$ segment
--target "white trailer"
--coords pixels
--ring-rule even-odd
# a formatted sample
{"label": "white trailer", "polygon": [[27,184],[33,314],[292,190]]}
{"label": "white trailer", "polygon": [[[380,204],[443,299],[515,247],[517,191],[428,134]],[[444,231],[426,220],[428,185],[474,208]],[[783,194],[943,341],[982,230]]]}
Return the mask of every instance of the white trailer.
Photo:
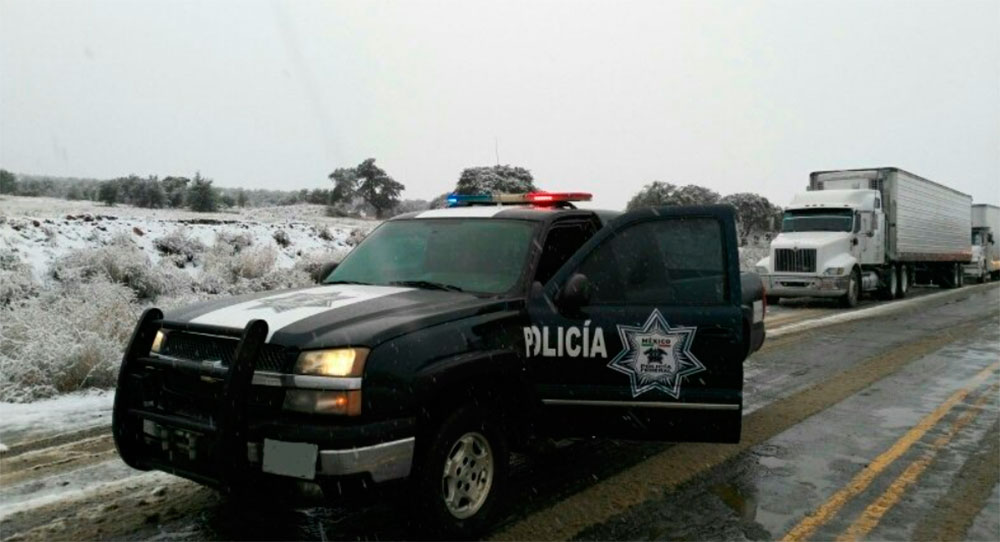
{"label": "white trailer", "polygon": [[839,297],[845,306],[855,306],[863,292],[878,292],[883,299],[903,297],[913,282],[932,282],[947,288],[961,287],[963,280],[963,265],[971,261],[972,251],[969,235],[971,220],[971,196],[895,167],[813,172],[810,176],[809,191],[794,197],[783,218],[782,231],[772,243],[770,255],[759,262],[757,268],[767,286],[771,303],[782,297]]}
{"label": "white trailer", "polygon": [[1000,207],[988,204],[974,204],[971,209],[972,247],[972,261],[965,266],[965,275],[975,278],[979,283],[990,279],[995,280],[1000,279],[1000,246],[997,245],[995,237],[1000,235]]}

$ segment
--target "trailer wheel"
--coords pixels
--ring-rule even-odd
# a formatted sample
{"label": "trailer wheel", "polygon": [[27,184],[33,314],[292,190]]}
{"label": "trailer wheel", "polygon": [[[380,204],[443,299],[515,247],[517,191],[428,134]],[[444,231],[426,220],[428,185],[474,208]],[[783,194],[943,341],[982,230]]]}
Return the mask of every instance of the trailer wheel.
{"label": "trailer wheel", "polygon": [[885,283],[884,287],[879,290],[879,297],[885,300],[891,300],[897,297],[899,289],[898,284],[898,278],[896,268],[890,265],[887,272],[884,274],[883,279]]}
{"label": "trailer wheel", "polygon": [[905,264],[900,264],[897,269],[898,281],[898,289],[895,297],[901,299],[906,297],[909,289],[909,270]]}
{"label": "trailer wheel", "polygon": [[418,453],[415,464],[414,490],[415,520],[430,534],[441,537],[463,539],[476,539],[492,524],[501,506],[509,467],[509,451],[504,432],[495,418],[487,410],[468,404],[459,408],[430,433],[426,445]]}
{"label": "trailer wheel", "polygon": [[962,265],[955,263],[955,271],[957,284],[957,288],[960,288],[964,286],[964,271]]}
{"label": "trailer wheel", "polygon": [[848,285],[848,291],[840,299],[841,305],[848,308],[852,308],[857,306],[860,298],[861,290],[860,272],[855,268],[851,273]]}

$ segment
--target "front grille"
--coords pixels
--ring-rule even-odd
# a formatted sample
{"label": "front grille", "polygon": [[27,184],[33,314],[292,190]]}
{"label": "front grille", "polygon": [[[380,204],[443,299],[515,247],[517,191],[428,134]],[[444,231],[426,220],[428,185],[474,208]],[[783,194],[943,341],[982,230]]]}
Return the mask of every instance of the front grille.
{"label": "front grille", "polygon": [[[234,358],[238,342],[236,338],[180,331],[170,331],[159,352],[164,355],[194,361],[221,361],[223,366],[229,366]],[[280,372],[288,372],[294,362],[294,354],[288,349],[277,345],[265,344],[262,348],[255,365],[256,370]]]}
{"label": "front grille", "polygon": [[775,272],[816,272],[816,249],[775,249]]}

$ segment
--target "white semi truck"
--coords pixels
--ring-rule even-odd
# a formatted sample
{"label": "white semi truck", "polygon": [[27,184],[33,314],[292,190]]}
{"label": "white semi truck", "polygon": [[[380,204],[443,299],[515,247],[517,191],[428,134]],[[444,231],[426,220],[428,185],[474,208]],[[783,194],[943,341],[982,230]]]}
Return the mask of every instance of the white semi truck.
{"label": "white semi truck", "polygon": [[972,234],[971,238],[972,246],[972,261],[965,266],[965,275],[970,276],[981,282],[1000,279],[1000,247],[996,243],[996,236],[1000,235],[1000,207],[988,204],[973,204],[972,208],[971,219]]}
{"label": "white semi truck", "polygon": [[864,169],[812,172],[808,191],[795,195],[783,216],[781,233],[771,242],[770,255],[759,261],[756,269],[767,289],[768,303],[777,303],[782,297],[838,297],[844,306],[855,307],[863,292],[873,292],[885,299],[904,297],[913,282],[932,282],[946,288],[957,288],[963,285],[963,265],[971,261],[970,225],[971,196],[897,168]]}

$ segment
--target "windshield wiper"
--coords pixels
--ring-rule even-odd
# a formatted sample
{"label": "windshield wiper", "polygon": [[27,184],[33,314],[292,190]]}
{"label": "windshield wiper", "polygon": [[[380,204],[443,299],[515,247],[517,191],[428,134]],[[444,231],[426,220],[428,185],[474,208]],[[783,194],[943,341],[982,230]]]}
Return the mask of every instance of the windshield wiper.
{"label": "windshield wiper", "polygon": [[448,291],[463,292],[462,288],[453,285],[435,282],[423,280],[405,280],[403,281],[393,281],[388,284],[392,285],[407,286],[426,289],[443,290]]}

